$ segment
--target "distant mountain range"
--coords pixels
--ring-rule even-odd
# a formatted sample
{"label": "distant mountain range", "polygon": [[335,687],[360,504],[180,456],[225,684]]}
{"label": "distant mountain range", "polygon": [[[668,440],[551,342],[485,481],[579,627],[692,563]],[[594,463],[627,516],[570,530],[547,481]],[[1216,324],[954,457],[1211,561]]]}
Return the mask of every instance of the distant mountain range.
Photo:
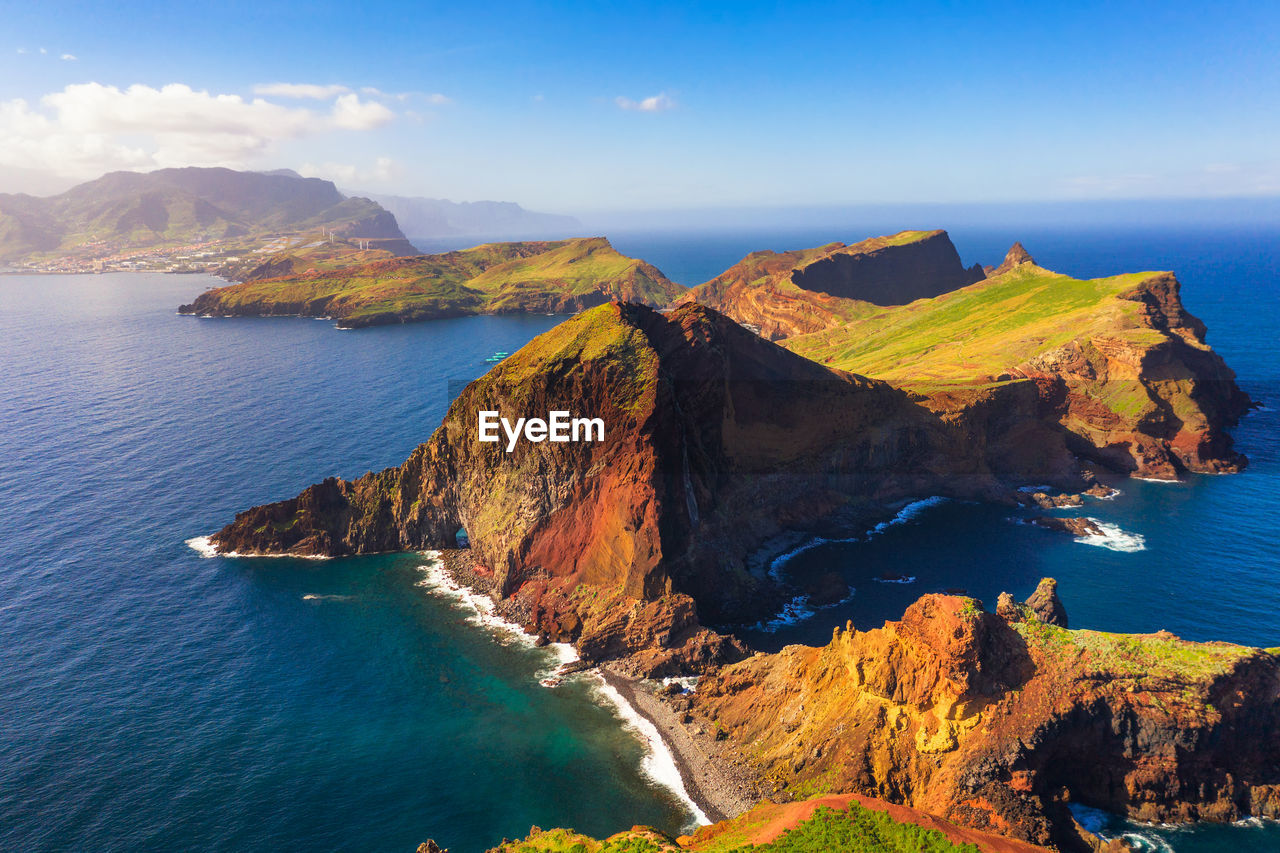
{"label": "distant mountain range", "polygon": [[304,177],[289,169],[262,172],[190,167],[146,172],[113,172],[51,197],[0,193],[0,264],[47,272],[78,272],[116,270],[215,271],[238,278],[263,265],[279,267],[286,255],[291,269],[332,268],[347,262],[419,254],[405,234],[424,239],[463,236],[489,237],[570,236],[581,225],[571,217],[527,211],[515,203],[486,201],[457,203],[439,199],[342,193],[331,181]]}
{"label": "distant mountain range", "polygon": [[366,194],[373,200],[392,213],[405,233],[413,238],[427,238],[461,236],[516,238],[541,236],[562,237],[576,236],[582,225],[575,217],[530,211],[513,202],[480,201],[474,202],[454,202],[443,199]]}
{"label": "distant mountain range", "polygon": [[196,246],[236,251],[250,250],[272,239],[310,232],[336,239],[367,241],[393,254],[416,254],[389,211],[367,198],[347,198],[329,181],[302,177],[293,172],[257,173],[218,168],[178,168],[145,173],[113,172],[54,196],[41,198],[23,194],[0,194],[0,261],[100,262],[153,249],[179,250]]}

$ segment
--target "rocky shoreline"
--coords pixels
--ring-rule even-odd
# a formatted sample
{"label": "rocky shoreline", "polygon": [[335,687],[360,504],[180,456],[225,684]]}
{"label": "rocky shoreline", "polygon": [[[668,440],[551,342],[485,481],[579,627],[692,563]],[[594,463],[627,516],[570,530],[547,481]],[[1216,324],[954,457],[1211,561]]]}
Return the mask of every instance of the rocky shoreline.
{"label": "rocky shoreline", "polygon": [[[608,664],[592,667],[580,661],[563,666],[557,676],[565,677],[581,672],[596,674],[619,694],[634,712],[654,725],[671,754],[688,796],[711,821],[716,822],[736,817],[746,812],[762,800],[761,782],[737,753],[733,744],[696,724],[687,713],[689,702],[686,694],[663,695],[661,683],[633,677]],[[478,569],[467,550],[437,551],[440,564],[454,582],[475,594],[487,596],[495,602],[497,615],[516,624],[527,625],[531,615],[517,598],[502,599],[492,575]]]}
{"label": "rocky shoreline", "polygon": [[688,795],[713,822],[734,818],[744,813],[762,800],[760,781],[743,760],[733,755],[734,747],[725,739],[716,740],[715,733],[695,724],[686,712],[672,704],[683,700],[678,696],[674,699],[652,689],[652,683],[631,678],[605,665],[598,670],[605,682],[612,686],[634,710],[655,726],[672,754]]}

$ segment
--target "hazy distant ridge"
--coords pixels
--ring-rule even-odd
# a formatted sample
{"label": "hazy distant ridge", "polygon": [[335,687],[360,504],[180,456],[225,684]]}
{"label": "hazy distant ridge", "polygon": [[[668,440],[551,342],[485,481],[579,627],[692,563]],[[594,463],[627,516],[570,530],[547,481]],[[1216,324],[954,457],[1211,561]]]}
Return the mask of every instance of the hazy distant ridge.
{"label": "hazy distant ridge", "polygon": [[22,194],[0,194],[0,259],[12,260],[33,254],[102,253],[157,246],[249,239],[262,235],[323,228],[339,237],[376,240],[401,253],[412,253],[393,216],[369,198],[345,197],[330,181],[301,177],[286,170],[271,173],[245,172],[222,168],[178,168],[147,172],[113,172],[54,196],[38,197]]}
{"label": "hazy distant ridge", "polygon": [[581,229],[581,224],[575,217],[527,210],[516,203],[491,201],[457,202],[442,199],[358,193],[376,202],[393,214],[405,234],[415,238],[425,238],[467,235],[499,237],[534,236],[571,236]]}

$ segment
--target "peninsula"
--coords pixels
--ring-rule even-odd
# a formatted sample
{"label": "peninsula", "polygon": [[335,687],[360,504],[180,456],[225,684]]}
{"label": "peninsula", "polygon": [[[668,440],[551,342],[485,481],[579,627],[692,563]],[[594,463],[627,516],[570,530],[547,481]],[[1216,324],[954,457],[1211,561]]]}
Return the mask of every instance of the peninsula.
{"label": "peninsula", "polygon": [[[717,310],[690,299],[667,313],[624,301],[589,308],[532,341],[461,392],[435,433],[401,465],[351,480],[330,478],[289,499],[245,510],[209,540],[217,554],[332,556],[399,550],[438,550],[456,579],[492,596],[501,614],[546,640],[574,643],[586,666],[607,664],[612,678],[703,675],[695,695],[673,698],[675,724],[716,732],[728,756],[777,800],[859,794],[972,830],[1063,850],[1100,849],[1066,806],[1079,802],[1145,820],[1233,820],[1244,814],[1280,816],[1280,757],[1244,743],[1273,743],[1280,728],[1280,662],[1274,650],[1067,629],[1065,612],[1050,581],[1023,605],[1003,595],[993,608],[961,595],[925,595],[897,621],[869,631],[838,627],[829,646],[753,655],[730,628],[772,615],[789,596],[770,566],[782,552],[809,537],[865,530],[915,499],[937,495],[1014,505],[1032,484],[1065,493],[1097,488],[1096,471],[1171,478],[1185,471],[1234,471],[1244,464],[1225,431],[1250,406],[1224,362],[1204,343],[1205,327],[1182,308],[1175,277],[1153,272],[1083,282],[1043,270],[1018,246],[993,269],[963,268],[944,232],[913,232],[813,254],[800,280],[856,296],[811,292],[795,283],[728,288],[720,306],[797,317],[796,301],[840,314],[826,326],[771,342]],[[603,442],[481,442],[475,433],[479,411],[524,415],[557,410],[604,421]],[[906,287],[893,286],[901,270],[916,270]],[[1036,491],[1036,502],[1070,501]],[[516,261],[537,266],[540,251]]]}
{"label": "peninsula", "polygon": [[479,314],[514,313],[572,313],[616,299],[663,307],[685,291],[648,263],[619,254],[604,237],[554,241],[495,243],[447,253],[316,269],[287,255],[249,275],[243,283],[206,291],[179,311],[207,316],[295,316],[332,317],[344,329]]}

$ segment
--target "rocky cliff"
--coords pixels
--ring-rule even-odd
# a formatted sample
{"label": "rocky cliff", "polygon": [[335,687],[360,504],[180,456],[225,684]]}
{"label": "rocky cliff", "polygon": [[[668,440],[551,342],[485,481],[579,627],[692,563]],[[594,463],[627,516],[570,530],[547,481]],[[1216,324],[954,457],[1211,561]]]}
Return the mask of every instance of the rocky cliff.
{"label": "rocky cliff", "polygon": [[966,412],[977,399],[1012,393],[1008,387],[1023,385],[1038,398],[1042,425],[1057,432],[1072,452],[1122,472],[1171,479],[1185,471],[1222,472],[1238,470],[1246,461],[1234,451],[1227,431],[1249,407],[1250,399],[1236,386],[1234,374],[1205,341],[1205,326],[1181,305],[1179,281],[1169,272],[1146,272],[1083,281],[1042,269],[1018,243],[985,281],[901,307],[868,308],[841,326],[788,339],[783,345],[822,363],[882,379],[914,392],[942,417]]}
{"label": "rocky cliff", "polygon": [[884,306],[901,305],[954,290],[984,278],[981,267],[966,269],[945,231],[930,231],[906,231],[892,236],[872,238],[852,245],[837,242],[815,249],[782,252],[764,251],[753,253],[714,279],[693,289],[686,300],[701,302],[744,324],[757,328],[764,337],[774,340],[835,327],[866,310],[864,304]]}
{"label": "rocky cliff", "polygon": [[1044,586],[1027,606],[1002,599],[1000,614],[986,612],[978,601],[957,596],[925,595],[897,621],[869,631],[837,628],[825,648],[791,646],[774,655],[756,655],[702,681],[693,700],[693,713],[728,732],[760,768],[786,789],[853,791],[912,806],[964,825],[1066,850],[1087,849],[1065,804],[1075,802],[1148,821],[1230,820],[1280,814],[1280,659],[1275,652],[1218,643],[1190,643],[1168,634],[1124,635],[1061,628],[1040,620],[1046,597],[1054,592]]}
{"label": "rocky cliff", "polygon": [[[328,479],[290,500],[246,511],[213,538],[219,551],[240,553],[353,554],[392,550],[453,547],[457,531],[465,528],[475,560],[495,575],[500,596],[552,579],[546,600],[562,600],[581,584],[651,601],[677,592],[695,597],[703,617],[719,621],[769,608],[771,601],[758,595],[764,574],[745,560],[757,545],[791,525],[802,525],[851,507],[866,509],[922,493],[990,495],[998,488],[983,459],[983,449],[887,384],[829,370],[770,344],[703,306],[689,305],[667,315],[631,304],[609,304],[583,313],[541,336],[462,391],[438,431],[401,466],[351,481]],[[605,422],[604,442],[517,442],[513,449],[477,440],[478,411],[499,411],[507,418],[545,416],[554,409]]]}

